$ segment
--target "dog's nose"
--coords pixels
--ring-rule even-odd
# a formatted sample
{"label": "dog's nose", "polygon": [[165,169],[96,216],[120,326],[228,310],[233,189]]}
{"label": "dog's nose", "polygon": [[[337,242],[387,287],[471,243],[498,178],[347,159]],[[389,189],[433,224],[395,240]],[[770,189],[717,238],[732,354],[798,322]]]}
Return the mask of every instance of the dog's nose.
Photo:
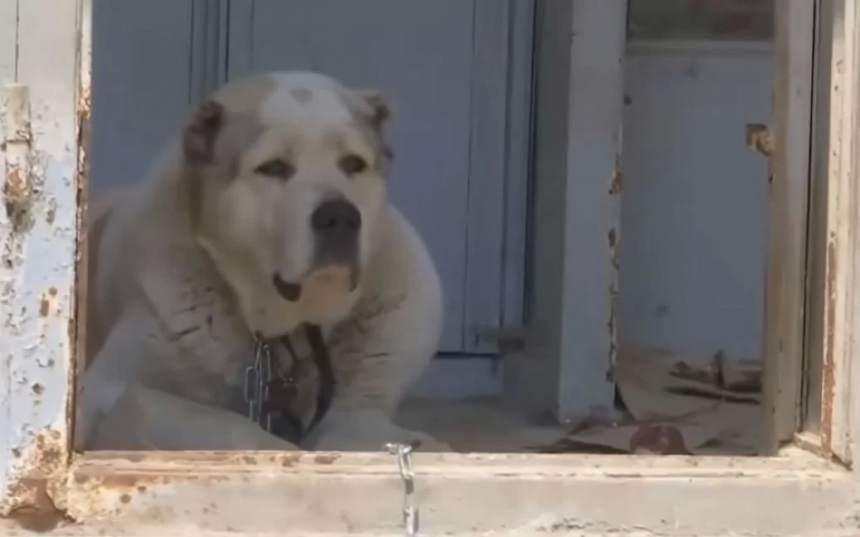
{"label": "dog's nose", "polygon": [[361,216],[358,210],[353,204],[346,200],[339,199],[324,202],[317,207],[313,212],[311,216],[311,224],[314,231],[325,234],[341,232],[353,233],[358,231],[361,225]]}

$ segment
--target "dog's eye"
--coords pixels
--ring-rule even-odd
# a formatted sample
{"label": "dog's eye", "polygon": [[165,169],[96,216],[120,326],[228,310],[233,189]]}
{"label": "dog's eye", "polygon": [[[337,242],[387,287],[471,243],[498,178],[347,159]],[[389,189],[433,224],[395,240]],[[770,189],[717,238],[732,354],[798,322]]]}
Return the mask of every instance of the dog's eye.
{"label": "dog's eye", "polygon": [[339,167],[345,174],[350,175],[361,173],[366,170],[368,166],[366,161],[362,157],[352,154],[351,155],[347,155],[341,158],[339,162]]}
{"label": "dog's eye", "polygon": [[260,165],[255,169],[255,173],[267,176],[283,179],[287,179],[291,177],[295,170],[291,165],[279,159],[272,159],[274,160],[267,161]]}

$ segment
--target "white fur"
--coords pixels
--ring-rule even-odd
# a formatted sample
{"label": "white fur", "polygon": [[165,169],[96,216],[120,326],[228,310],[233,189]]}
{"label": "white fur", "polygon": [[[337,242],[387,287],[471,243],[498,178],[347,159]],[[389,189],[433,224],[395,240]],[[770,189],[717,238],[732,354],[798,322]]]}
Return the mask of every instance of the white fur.
{"label": "white fur", "polygon": [[[437,351],[442,325],[442,293],[438,275],[420,237],[403,216],[386,201],[385,178],[371,172],[347,180],[338,174],[326,136],[335,130],[348,150],[371,158],[372,148],[347,126],[354,114],[337,95],[347,90],[328,77],[311,73],[277,73],[229,84],[214,95],[233,110],[254,113],[265,128],[258,141],[242,154],[236,180],[222,188],[202,187],[203,228],[198,234],[190,227],[187,200],[182,197],[184,177],[180,144],[175,140],[155,164],[147,180],[114,201],[97,245],[98,269],[91,287],[95,290],[91,328],[101,343],[81,381],[76,437],[79,449],[292,449],[290,444],[263,432],[251,420],[237,419],[245,369],[253,357],[253,332],[280,334],[308,321],[321,324],[329,344],[337,382],[333,408],[308,441],[308,448],[378,451],[385,442],[422,440],[424,450],[448,448],[422,433],[402,430],[391,419],[409,386],[417,379]],[[352,201],[362,213],[361,278],[357,289],[343,296],[322,286],[319,294],[292,304],[275,294],[268,270],[279,269],[291,278],[304,278],[309,268],[312,236],[304,226],[315,204],[334,191]],[[281,186],[252,175],[253,167],[269,154],[278,154],[288,146],[297,163],[297,175]],[[312,88],[315,97],[311,105],[294,100],[290,88]]]}

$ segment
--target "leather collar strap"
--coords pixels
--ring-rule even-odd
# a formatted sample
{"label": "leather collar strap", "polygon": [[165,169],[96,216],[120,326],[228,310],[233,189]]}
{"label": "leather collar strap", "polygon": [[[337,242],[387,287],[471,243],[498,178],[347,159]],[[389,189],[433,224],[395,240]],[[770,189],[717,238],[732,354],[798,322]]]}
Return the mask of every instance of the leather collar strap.
{"label": "leather collar strap", "polygon": [[323,418],[329,410],[333,402],[335,387],[335,382],[333,367],[329,350],[324,341],[320,327],[316,325],[306,325],[306,332],[312,352],[312,358],[318,370],[319,386],[315,413],[308,427],[304,432],[303,436],[307,435]]}

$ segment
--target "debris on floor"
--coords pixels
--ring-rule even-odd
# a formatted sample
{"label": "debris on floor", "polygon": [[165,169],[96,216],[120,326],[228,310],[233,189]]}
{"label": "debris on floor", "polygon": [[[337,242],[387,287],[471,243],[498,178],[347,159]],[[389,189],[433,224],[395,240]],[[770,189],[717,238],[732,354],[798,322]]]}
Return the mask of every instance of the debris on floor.
{"label": "debris on floor", "polygon": [[535,451],[556,453],[573,452],[590,453],[594,452],[705,455],[754,455],[760,418],[761,369],[760,363],[732,360],[720,350],[710,358],[677,356],[665,351],[629,348],[620,349],[614,372],[618,393],[628,415],[626,419],[613,421],[592,421],[580,424],[565,437],[552,445]]}

